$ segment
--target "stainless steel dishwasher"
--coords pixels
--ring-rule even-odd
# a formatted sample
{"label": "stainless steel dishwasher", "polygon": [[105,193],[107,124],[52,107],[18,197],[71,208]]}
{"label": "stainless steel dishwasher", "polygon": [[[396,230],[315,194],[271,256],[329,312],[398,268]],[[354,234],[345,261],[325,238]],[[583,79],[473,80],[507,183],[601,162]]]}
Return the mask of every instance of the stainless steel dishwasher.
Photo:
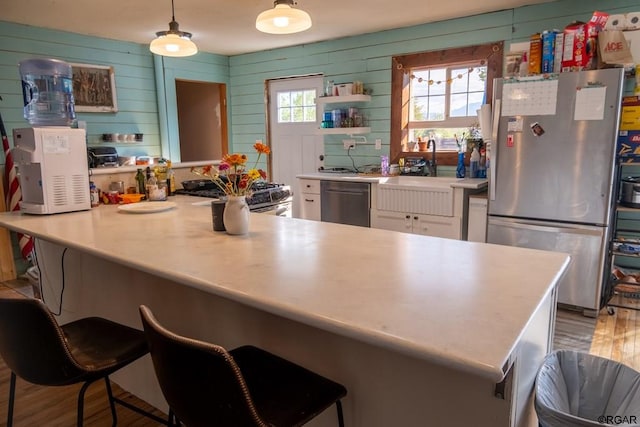
{"label": "stainless steel dishwasher", "polygon": [[370,227],[370,183],[342,181],[321,180],[321,221],[360,226],[366,227]]}

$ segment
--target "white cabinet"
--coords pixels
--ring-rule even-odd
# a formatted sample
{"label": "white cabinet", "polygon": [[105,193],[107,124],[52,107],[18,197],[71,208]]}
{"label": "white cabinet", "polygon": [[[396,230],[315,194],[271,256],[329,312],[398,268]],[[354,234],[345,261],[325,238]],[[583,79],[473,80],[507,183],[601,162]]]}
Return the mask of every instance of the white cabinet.
{"label": "white cabinet", "polygon": [[485,194],[471,195],[469,198],[468,230],[467,240],[470,241],[486,243],[487,222],[488,202],[486,192]]}
{"label": "white cabinet", "polygon": [[431,215],[398,212],[379,210],[372,211],[372,226],[382,229],[445,238],[460,239],[460,218]]}
{"label": "white cabinet", "polygon": [[294,217],[299,218],[320,221],[321,217],[320,181],[320,180],[298,178],[298,191],[296,195],[294,195]]}
{"label": "white cabinet", "polygon": [[415,186],[398,184],[398,185],[389,184],[379,185],[376,205],[371,214],[371,227],[431,236],[462,240],[466,237],[466,218],[463,224],[465,216],[465,200],[467,196],[463,188],[453,188],[449,185],[440,184],[439,186],[433,183],[438,181],[429,181],[433,185]]}

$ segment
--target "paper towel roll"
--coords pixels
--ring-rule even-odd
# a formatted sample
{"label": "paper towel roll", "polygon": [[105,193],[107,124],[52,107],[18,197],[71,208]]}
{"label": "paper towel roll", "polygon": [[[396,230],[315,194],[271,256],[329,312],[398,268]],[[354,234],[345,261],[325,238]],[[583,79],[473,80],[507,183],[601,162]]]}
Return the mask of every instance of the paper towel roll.
{"label": "paper towel roll", "polygon": [[615,14],[609,16],[606,22],[605,26],[605,30],[624,30],[626,25],[626,16],[623,14]]}
{"label": "paper towel roll", "polygon": [[487,104],[483,104],[480,109],[477,110],[477,114],[481,132],[482,138],[486,141],[491,139],[492,130],[491,128],[492,124],[491,122],[492,120],[491,105]]}
{"label": "paper towel roll", "polygon": [[630,12],[625,15],[626,19],[625,29],[628,30],[635,30],[640,29],[640,12]]}

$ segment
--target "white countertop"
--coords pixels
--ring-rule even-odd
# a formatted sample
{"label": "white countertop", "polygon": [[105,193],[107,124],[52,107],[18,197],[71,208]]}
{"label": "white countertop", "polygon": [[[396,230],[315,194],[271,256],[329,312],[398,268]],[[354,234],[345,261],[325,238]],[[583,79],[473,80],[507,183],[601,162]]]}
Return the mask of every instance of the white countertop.
{"label": "white countertop", "polygon": [[403,176],[383,176],[351,173],[319,173],[309,173],[297,175],[295,178],[339,181],[362,182],[367,182],[379,184],[384,184],[396,186],[427,187],[447,187],[473,189],[480,189],[488,187],[488,180],[483,178],[471,178],[437,177],[411,176],[401,175]]}
{"label": "white countertop", "polygon": [[165,212],[138,214],[119,212],[116,206],[102,205],[89,211],[44,216],[0,213],[0,225],[68,247],[74,248],[267,311],[302,323],[498,381],[503,377],[502,367],[508,359],[535,309],[556,284],[570,259],[565,254],[436,238],[381,230],[251,213],[250,233],[245,236],[234,236],[212,231],[211,210],[206,206],[192,205],[202,199],[174,195],[178,207]]}

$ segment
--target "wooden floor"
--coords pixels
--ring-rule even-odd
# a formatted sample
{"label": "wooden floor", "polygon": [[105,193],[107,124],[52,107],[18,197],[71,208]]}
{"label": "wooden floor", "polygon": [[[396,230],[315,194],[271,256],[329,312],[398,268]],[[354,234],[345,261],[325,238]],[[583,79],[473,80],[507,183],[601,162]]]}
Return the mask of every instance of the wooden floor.
{"label": "wooden floor", "polygon": [[614,297],[611,302],[630,307],[638,308],[638,310],[614,307],[614,315],[609,315],[606,310],[602,310],[598,318],[590,353],[610,359],[618,361],[636,370],[640,371],[640,299],[624,298]]}
{"label": "wooden floor", "polygon": [[[590,353],[622,362],[635,369],[640,371],[640,311],[619,308],[615,308],[615,313],[610,316],[604,308],[596,320],[585,318],[580,314],[559,311],[556,332],[555,348],[572,348],[583,351],[590,347]],[[18,378],[14,419],[14,427],[66,427],[75,425],[76,403],[79,386],[55,387],[44,387],[33,385]],[[90,386],[85,395],[85,426],[91,427],[111,426],[111,416],[103,381]],[[138,427],[156,426],[160,424],[117,404],[118,425]],[[0,358],[0,427],[6,426],[8,393],[10,372]],[[164,418],[162,413],[119,387],[113,383],[113,395]],[[20,295],[0,284],[0,295]],[[620,303],[640,307],[640,300],[626,299]],[[583,338],[578,335],[587,333]],[[594,329],[593,336],[588,336]]]}

